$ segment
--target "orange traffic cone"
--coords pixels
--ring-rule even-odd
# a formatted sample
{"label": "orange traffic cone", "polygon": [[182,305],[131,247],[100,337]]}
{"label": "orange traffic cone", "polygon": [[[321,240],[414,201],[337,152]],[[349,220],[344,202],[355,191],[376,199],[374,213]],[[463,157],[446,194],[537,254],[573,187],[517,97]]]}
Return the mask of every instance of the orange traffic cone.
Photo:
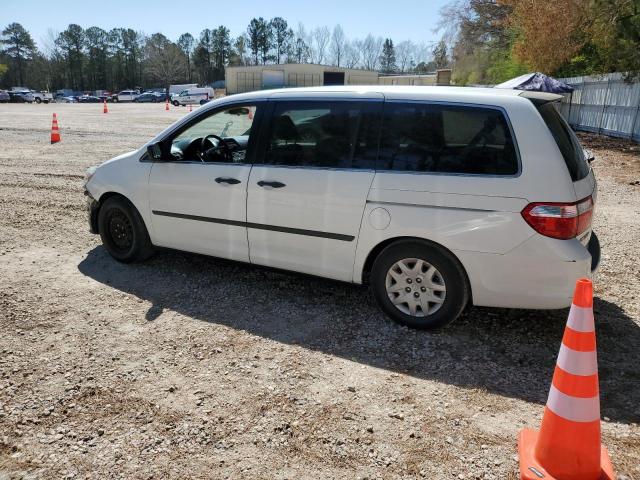
{"label": "orange traffic cone", "polygon": [[103,113],[106,114],[108,113],[108,108],[106,99],[104,99],[103,109]]}
{"label": "orange traffic cone", "polygon": [[53,113],[52,127],[50,139],[51,144],[53,144],[61,141],[61,136],[60,136],[58,124],[57,117],[56,113]]}
{"label": "orange traffic cone", "polygon": [[528,429],[521,430],[519,438],[520,480],[613,480],[615,476],[607,450],[601,443],[599,395],[595,327],[593,313],[593,288],[590,279],[579,279],[577,284],[554,373],[552,383],[539,432]]}
{"label": "orange traffic cone", "polygon": [[169,105],[169,100],[167,99],[165,103],[165,110],[168,111],[170,110]]}

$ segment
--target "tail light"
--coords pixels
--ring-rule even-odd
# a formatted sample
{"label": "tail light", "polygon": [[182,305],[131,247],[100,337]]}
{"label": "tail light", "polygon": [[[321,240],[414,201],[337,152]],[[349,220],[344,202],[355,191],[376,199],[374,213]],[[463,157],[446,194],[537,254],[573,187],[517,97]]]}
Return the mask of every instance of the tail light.
{"label": "tail light", "polygon": [[594,205],[592,197],[590,196],[577,202],[571,203],[542,202],[538,203],[531,203],[525,207],[521,213],[526,222],[537,232],[545,236],[558,239],[571,239],[578,236],[590,228],[591,224]]}

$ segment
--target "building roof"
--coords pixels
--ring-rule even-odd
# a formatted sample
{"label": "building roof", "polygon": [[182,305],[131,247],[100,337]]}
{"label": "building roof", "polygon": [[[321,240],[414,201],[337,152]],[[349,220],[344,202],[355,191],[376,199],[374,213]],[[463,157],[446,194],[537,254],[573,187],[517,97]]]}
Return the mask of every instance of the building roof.
{"label": "building roof", "polygon": [[281,63],[279,64],[271,64],[249,65],[242,65],[226,66],[224,70],[240,69],[263,70],[276,70],[284,68],[307,67],[319,67],[329,69],[349,71],[364,72],[369,73],[373,72],[378,73],[377,71],[358,68],[351,68],[340,66],[310,63]]}

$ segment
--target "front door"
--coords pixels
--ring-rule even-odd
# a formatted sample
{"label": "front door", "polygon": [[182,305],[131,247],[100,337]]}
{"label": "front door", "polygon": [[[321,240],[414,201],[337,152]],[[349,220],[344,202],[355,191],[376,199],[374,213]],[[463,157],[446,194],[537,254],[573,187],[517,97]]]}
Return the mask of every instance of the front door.
{"label": "front door", "polygon": [[243,261],[249,261],[246,227],[246,194],[251,165],[250,157],[253,144],[253,122],[257,105],[235,105],[225,107],[197,118],[166,141],[171,154],[167,160],[154,162],[149,179],[149,198],[153,224],[154,243],[160,246]]}
{"label": "front door", "polygon": [[319,100],[276,101],[269,118],[265,120],[265,129],[260,148],[261,164],[254,165],[249,179],[247,199],[247,220],[251,262],[259,264],[352,282],[353,264],[358,235],[368,192],[374,176],[381,101]]}

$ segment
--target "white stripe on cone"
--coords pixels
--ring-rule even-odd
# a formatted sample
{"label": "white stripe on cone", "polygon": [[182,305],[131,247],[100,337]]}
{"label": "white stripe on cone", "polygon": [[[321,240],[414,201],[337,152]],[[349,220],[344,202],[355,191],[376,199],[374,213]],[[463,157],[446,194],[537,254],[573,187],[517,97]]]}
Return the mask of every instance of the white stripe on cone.
{"label": "white stripe on cone", "polygon": [[596,351],[584,352],[576,351],[571,349],[562,342],[557,361],[557,365],[566,372],[575,375],[586,376],[598,374],[597,357]]}
{"label": "white stripe on cone", "polygon": [[552,385],[550,389],[549,396],[547,402],[547,406],[552,412],[565,419],[576,422],[592,422],[600,419],[599,397],[584,398],[572,397],[561,392]]}
{"label": "white stripe on cone", "polygon": [[595,331],[594,317],[592,308],[586,308],[577,306],[572,303],[567,324],[572,330],[580,332],[591,332]]}

